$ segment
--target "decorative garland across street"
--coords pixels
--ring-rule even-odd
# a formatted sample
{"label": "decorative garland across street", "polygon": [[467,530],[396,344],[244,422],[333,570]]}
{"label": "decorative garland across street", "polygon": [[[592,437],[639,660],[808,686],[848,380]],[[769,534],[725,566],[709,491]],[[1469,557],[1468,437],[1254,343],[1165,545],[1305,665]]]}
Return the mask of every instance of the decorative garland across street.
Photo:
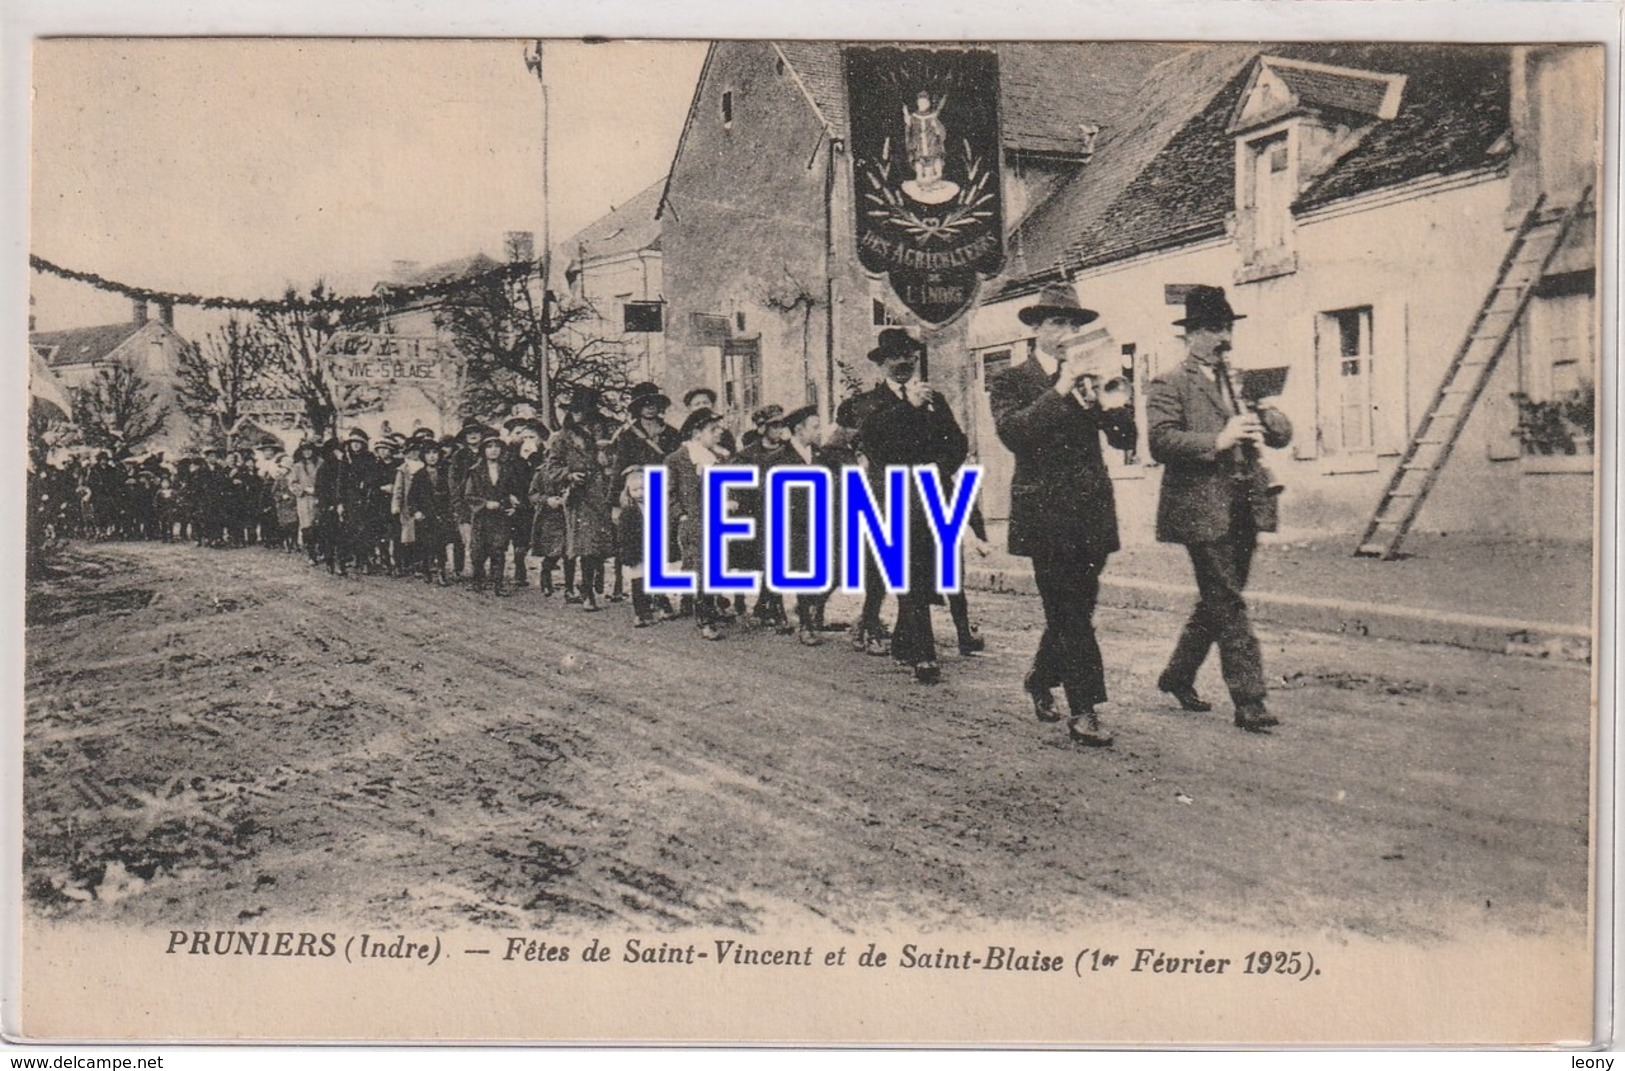
{"label": "decorative garland across street", "polygon": [[478,273],[434,283],[400,286],[386,284],[378,294],[315,299],[299,296],[281,299],[252,299],[167,292],[132,286],[104,278],[96,274],[62,267],[35,255],[30,255],[30,266],[35,270],[141,300],[148,300],[213,309],[237,309],[267,313],[285,312],[352,311],[370,307],[399,305],[442,296],[499,278],[519,278],[539,271],[540,261],[517,261]]}

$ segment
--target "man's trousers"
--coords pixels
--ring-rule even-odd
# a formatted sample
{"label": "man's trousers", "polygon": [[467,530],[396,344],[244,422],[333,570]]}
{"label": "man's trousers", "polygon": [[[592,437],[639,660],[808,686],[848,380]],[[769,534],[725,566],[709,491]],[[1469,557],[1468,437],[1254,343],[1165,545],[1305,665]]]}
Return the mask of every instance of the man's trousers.
{"label": "man's trousers", "polygon": [[1044,610],[1046,626],[1031,668],[1032,684],[1041,688],[1063,687],[1072,714],[1077,717],[1107,700],[1103,660],[1092,622],[1099,591],[1099,579],[1107,557],[1073,553],[1032,557],[1035,584]]}

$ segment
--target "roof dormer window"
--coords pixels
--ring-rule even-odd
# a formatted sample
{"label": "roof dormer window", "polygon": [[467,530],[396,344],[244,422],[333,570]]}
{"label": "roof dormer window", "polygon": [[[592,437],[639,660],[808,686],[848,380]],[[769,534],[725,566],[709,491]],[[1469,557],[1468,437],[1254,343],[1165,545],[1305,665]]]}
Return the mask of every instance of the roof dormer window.
{"label": "roof dormer window", "polygon": [[1235,138],[1235,237],[1244,262],[1235,282],[1251,282],[1286,274],[1296,269],[1294,204],[1317,180],[1357,146],[1376,124],[1397,116],[1406,81],[1402,76],[1269,56],[1259,58],[1231,115],[1228,129]]}
{"label": "roof dormer window", "polygon": [[1406,81],[1404,76],[1263,55],[1256,63],[1248,84],[1232,114],[1229,130],[1240,134],[1294,115],[1308,114],[1347,125],[1364,125],[1397,117]]}

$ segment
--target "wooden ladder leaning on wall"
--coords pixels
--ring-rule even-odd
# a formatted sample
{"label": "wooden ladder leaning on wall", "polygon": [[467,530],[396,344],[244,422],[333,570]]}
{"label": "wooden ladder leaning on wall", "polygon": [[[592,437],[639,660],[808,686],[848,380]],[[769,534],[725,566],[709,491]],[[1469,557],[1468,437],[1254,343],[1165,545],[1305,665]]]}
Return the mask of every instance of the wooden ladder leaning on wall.
{"label": "wooden ladder leaning on wall", "polygon": [[1569,209],[1547,210],[1544,195],[1538,198],[1519,226],[1495,279],[1410,441],[1355,549],[1354,555],[1394,559],[1454,447],[1476,403],[1524,315],[1538,283],[1587,206],[1592,188],[1588,185]]}

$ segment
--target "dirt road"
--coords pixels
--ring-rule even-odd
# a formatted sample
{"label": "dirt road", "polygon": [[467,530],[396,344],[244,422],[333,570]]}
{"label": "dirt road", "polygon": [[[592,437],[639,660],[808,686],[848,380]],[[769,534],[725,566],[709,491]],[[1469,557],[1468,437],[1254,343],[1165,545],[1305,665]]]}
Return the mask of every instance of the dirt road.
{"label": "dirt road", "polygon": [[[990,650],[971,660],[946,657],[944,685],[919,686],[889,661],[758,633],[705,644],[685,622],[633,631],[625,604],[591,615],[530,590],[504,600],[384,578],[333,579],[275,551],[108,544],[73,548],[65,564],[79,572],[31,588],[27,636],[25,886],[29,909],[42,917],[163,925],[180,910],[201,926],[325,916],[383,925],[742,927],[815,915],[843,929],[904,919],[917,927],[1139,919],[1337,930],[1421,940],[1486,928],[1525,933],[1583,924],[1587,899],[1589,680],[1586,667],[1321,635],[1262,632],[1281,728],[1270,737],[1233,730],[1224,703],[1211,715],[1180,714],[1152,683],[1180,622],[1168,614],[1102,611],[1099,618],[1115,702],[1102,710],[1118,741],[1111,751],[1078,750],[1031,716],[1018,685],[1041,621],[1036,599],[972,595]],[[1202,689],[1218,699],[1217,668],[1208,667]]]}

